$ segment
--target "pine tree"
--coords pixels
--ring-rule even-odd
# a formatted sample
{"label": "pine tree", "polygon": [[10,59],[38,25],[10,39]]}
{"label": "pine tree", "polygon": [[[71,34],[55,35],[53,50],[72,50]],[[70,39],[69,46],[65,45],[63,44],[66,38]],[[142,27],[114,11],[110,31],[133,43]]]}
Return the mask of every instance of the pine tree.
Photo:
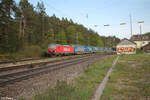
{"label": "pine tree", "polygon": [[0,27],[1,25],[0,29],[1,33],[0,31],[0,43],[1,49],[2,49],[6,52],[7,52],[10,50],[8,49],[10,45],[9,42],[9,38],[12,38],[8,36],[10,35],[8,34],[10,34],[12,30],[11,31],[10,26],[13,21],[13,17],[14,15],[12,14],[15,14],[16,6],[15,2],[13,1],[15,0],[1,0],[0,5]]}
{"label": "pine tree", "polygon": [[51,27],[48,32],[48,36],[47,40],[48,38],[48,43],[55,43],[54,32],[54,31]]}
{"label": "pine tree", "polygon": [[72,25],[71,25],[67,27],[66,31],[67,43],[70,44],[75,44],[76,42],[76,30],[74,26]]}
{"label": "pine tree", "polygon": [[[52,43],[67,44],[74,44],[94,46],[103,46],[105,43],[105,46],[112,46],[118,43],[119,39],[115,37],[105,37],[99,36],[96,32],[91,29],[88,29],[82,25],[75,23],[74,23],[72,19],[63,18],[61,19],[55,16],[55,14],[52,16],[48,16],[45,11],[45,8],[43,2],[38,2],[38,3],[35,10],[34,8],[35,8],[31,3],[30,5],[29,0],[20,0],[19,5],[15,4],[14,0],[1,0],[0,5],[0,52],[5,52],[3,51],[9,50],[6,52],[16,52],[19,50],[21,50],[24,45],[37,45],[42,48],[46,49],[48,45],[48,44]],[[113,41],[112,44],[110,44],[110,41]]]}
{"label": "pine tree", "polygon": [[61,31],[57,34],[57,43],[62,44],[66,44],[67,43],[66,39],[66,35],[64,31],[63,30]]}
{"label": "pine tree", "polygon": [[27,1],[29,0],[21,0],[19,4],[21,12],[21,18],[23,23],[23,27],[22,25],[23,29],[21,35],[21,36],[24,40],[25,43],[27,43],[31,44],[35,41],[31,38],[35,36],[34,29],[34,23],[36,23],[34,19],[35,19],[35,14],[36,16],[33,5],[32,5]]}
{"label": "pine tree", "polygon": [[39,26],[41,27],[38,27],[42,30],[40,30],[38,35],[42,36],[41,37],[41,42],[44,42],[45,30],[45,25],[46,27],[45,22],[45,18],[46,14],[45,9],[43,2],[39,3],[41,2],[38,2],[37,6],[37,10],[39,17],[40,22]]}

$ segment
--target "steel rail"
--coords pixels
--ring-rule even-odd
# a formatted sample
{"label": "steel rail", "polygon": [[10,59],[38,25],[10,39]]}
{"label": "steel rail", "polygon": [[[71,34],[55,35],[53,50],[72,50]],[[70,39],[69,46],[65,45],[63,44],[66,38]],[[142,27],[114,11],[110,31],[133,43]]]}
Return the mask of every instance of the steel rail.
{"label": "steel rail", "polygon": [[[0,72],[2,72],[12,70],[18,69],[27,68],[29,66],[30,67],[32,65],[36,65],[48,63],[53,63],[58,62],[64,60],[68,60],[70,58],[65,58],[67,59],[62,59],[49,61],[43,62],[38,62],[27,64],[17,65],[5,67],[0,67]],[[71,59],[75,59],[80,57],[76,57],[75,58],[71,58]],[[85,55],[84,57],[86,57]],[[29,61],[30,61],[30,60],[29,59]]]}
{"label": "steel rail", "polygon": [[[65,62],[59,62],[61,63],[51,65],[47,65],[42,67],[37,67],[29,69],[23,71],[10,73],[8,74],[0,75],[0,79],[7,78],[5,77],[10,77],[16,75],[18,75],[24,73],[32,72],[38,70],[45,69],[45,68],[59,66],[61,64],[63,64]],[[71,61],[74,60],[76,61],[77,60],[83,59],[85,58],[82,58],[78,59],[71,59]],[[70,61],[66,61],[65,63],[69,63]]]}
{"label": "steel rail", "polygon": [[[35,76],[36,75],[50,72],[55,70],[59,70],[58,69],[66,67],[77,64],[87,61],[93,58],[96,57],[96,56],[93,57],[93,56],[88,58],[86,57],[82,58],[73,60],[74,61],[70,60],[72,61],[63,62],[58,64],[51,65],[48,65],[45,67],[36,68],[24,71],[13,73],[8,74],[4,75],[1,75],[0,78],[2,81],[1,83],[0,81],[0,87],[5,86],[9,84],[11,84],[15,82],[27,79]],[[99,57],[101,56],[97,56],[98,58]],[[4,80],[4,81],[2,80],[3,78]],[[16,76],[18,77],[15,77]],[[10,78],[12,79],[9,79]],[[9,80],[6,80],[7,79]]]}
{"label": "steel rail", "polygon": [[15,60],[2,61],[0,61],[0,64],[4,64],[16,62],[20,62],[27,61],[35,60],[44,59],[42,58],[38,57],[40,58],[30,58],[18,60],[13,59]]}

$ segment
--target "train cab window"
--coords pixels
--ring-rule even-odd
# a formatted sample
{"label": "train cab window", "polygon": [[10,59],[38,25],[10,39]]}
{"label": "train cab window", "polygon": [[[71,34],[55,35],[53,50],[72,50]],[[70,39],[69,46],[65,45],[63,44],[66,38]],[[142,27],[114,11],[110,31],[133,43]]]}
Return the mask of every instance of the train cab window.
{"label": "train cab window", "polygon": [[54,44],[50,44],[48,47],[48,48],[53,49],[57,48],[56,47],[56,45]]}

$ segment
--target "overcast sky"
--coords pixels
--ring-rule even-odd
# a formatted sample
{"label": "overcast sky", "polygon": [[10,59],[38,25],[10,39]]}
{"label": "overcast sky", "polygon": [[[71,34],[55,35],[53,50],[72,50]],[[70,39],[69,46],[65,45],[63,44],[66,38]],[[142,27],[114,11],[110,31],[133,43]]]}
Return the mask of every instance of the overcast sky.
{"label": "overcast sky", "polygon": [[[148,32],[150,32],[150,0],[29,0],[29,2],[35,6],[36,6],[38,1],[43,1],[46,9],[47,14],[51,16],[51,15],[55,14],[58,18],[66,17],[70,19],[70,18],[75,22],[83,25],[94,30],[100,34],[98,35],[106,35],[104,36],[114,35],[120,38],[128,38],[131,36],[130,33],[130,25],[129,14],[133,15],[132,16],[133,28],[133,34],[138,34],[139,32],[139,26],[137,22],[140,21],[144,21],[144,23],[142,26],[142,31],[143,33]],[[126,25],[120,26],[120,23],[125,21]],[[110,26],[108,27],[104,27],[104,24],[110,24]],[[94,27],[94,25],[98,25],[98,27]],[[21,0],[16,0],[17,2]],[[87,17],[88,14],[88,19]]]}

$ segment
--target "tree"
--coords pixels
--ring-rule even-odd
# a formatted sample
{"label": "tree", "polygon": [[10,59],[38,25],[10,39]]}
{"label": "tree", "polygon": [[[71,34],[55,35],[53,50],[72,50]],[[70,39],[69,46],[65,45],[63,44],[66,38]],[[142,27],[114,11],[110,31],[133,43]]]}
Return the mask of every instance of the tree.
{"label": "tree", "polygon": [[106,37],[105,36],[101,36],[101,38],[103,42],[105,47],[113,47],[117,45],[120,41],[120,39],[114,36],[110,36]]}
{"label": "tree", "polygon": [[66,31],[67,43],[70,44],[75,44],[76,40],[76,32],[77,34],[75,27],[72,25],[71,25],[67,27]]}
{"label": "tree", "polygon": [[32,44],[33,43],[32,38],[33,37],[35,37],[32,35],[35,35],[34,32],[33,28],[34,30],[34,23],[36,23],[34,19],[35,17],[35,13],[33,5],[32,5],[27,1],[29,0],[21,0],[19,4],[19,5],[21,12],[20,20],[22,20],[22,24],[23,26],[21,36],[23,38],[24,42],[26,42]]}
{"label": "tree", "polygon": [[84,38],[82,34],[82,32],[78,32],[78,44],[83,45],[85,44],[83,42]]}
{"label": "tree", "polygon": [[45,18],[46,14],[45,9],[43,2],[40,3],[39,1],[37,5],[37,10],[39,17],[40,22],[39,26],[40,30],[38,35],[42,36],[41,37],[41,42],[45,41],[42,39],[44,39],[45,31]]}
{"label": "tree", "polygon": [[9,38],[12,38],[8,36],[10,35],[9,34],[13,31],[10,29],[11,22],[12,24],[14,20],[13,19],[14,16],[16,12],[15,13],[16,8],[16,4],[15,4],[14,0],[1,0],[0,5],[0,43],[1,49],[2,49],[6,52],[7,52],[10,50],[8,49],[10,45],[9,42]]}
{"label": "tree", "polygon": [[148,33],[144,33],[147,34],[150,36],[150,32],[146,32]]}
{"label": "tree", "polygon": [[52,28],[50,28],[48,32],[47,39],[49,44],[50,43],[55,43],[54,34],[54,32]]}
{"label": "tree", "polygon": [[20,0],[19,4],[17,6],[14,0],[1,0],[0,5],[0,52],[16,52],[26,46],[26,47],[32,45],[36,45],[43,49],[47,48],[48,44],[52,43],[67,44],[76,44],[83,45],[88,46],[86,45],[93,46],[103,46],[103,44],[108,47],[112,46],[118,43],[119,39],[115,37],[107,37],[99,36],[97,32],[96,32],[91,29],[89,29],[80,24],[75,23],[72,19],[68,19],[63,17],[62,19],[58,18],[54,13],[52,17],[47,15],[45,10],[44,3],[42,2],[38,2],[36,9],[33,5],[29,3],[29,0]]}
{"label": "tree", "polygon": [[68,43],[67,42],[66,39],[66,35],[64,31],[63,30],[59,32],[56,37],[57,37],[56,40],[57,38],[57,43],[64,44]]}

